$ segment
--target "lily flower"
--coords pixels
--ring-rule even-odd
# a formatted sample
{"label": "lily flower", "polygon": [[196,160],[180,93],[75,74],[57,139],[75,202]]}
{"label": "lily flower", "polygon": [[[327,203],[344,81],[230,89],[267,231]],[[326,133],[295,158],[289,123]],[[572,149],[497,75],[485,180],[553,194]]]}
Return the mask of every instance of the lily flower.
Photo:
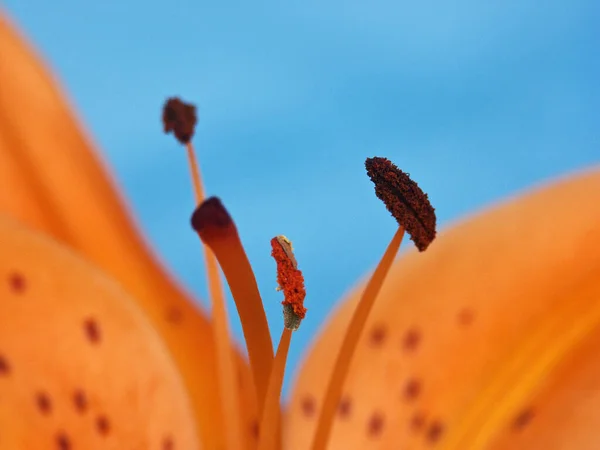
{"label": "lily flower", "polygon": [[[384,158],[368,158],[366,166],[377,193],[400,225],[375,271],[342,302],[317,336],[294,380],[290,402],[282,406],[280,392],[290,340],[305,314],[303,276],[289,239],[278,235],[271,242],[286,324],[275,353],[256,282],[233,220],[217,197],[205,198],[198,163],[192,145],[195,110],[178,99],[166,103],[162,122],[186,148],[197,200],[190,223],[204,245],[212,313],[209,318],[169,276],[143,240],[115,186],[48,69],[6,18],[0,14],[0,280],[0,312],[0,447],[14,450],[139,449],[391,449],[596,449],[600,447],[600,237],[600,168],[587,170],[534,189],[477,214],[436,235],[434,211],[424,193],[404,173]],[[231,341],[218,266],[222,268],[242,322],[249,359]],[[395,258],[406,230],[419,249]]]}

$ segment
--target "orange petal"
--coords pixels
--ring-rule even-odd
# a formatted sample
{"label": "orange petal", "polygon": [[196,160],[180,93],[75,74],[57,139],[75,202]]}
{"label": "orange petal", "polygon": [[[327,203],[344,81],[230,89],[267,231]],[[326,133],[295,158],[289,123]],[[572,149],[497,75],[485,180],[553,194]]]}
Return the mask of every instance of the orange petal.
{"label": "orange petal", "polygon": [[[15,220],[0,216],[0,321],[0,425],[3,449],[32,450],[54,448],[118,449],[127,448],[200,448],[192,408],[181,378],[164,344],[143,313],[121,287],[70,250],[33,231],[27,230]],[[59,441],[71,443],[68,447]]]}
{"label": "orange petal", "polygon": [[[150,252],[125,210],[119,196],[84,134],[80,130],[54,81],[37,57],[5,19],[0,16],[0,178],[3,184],[0,194],[0,210],[39,230],[46,232],[77,250],[121,283],[138,302],[165,341],[175,360],[191,396],[200,430],[207,448],[219,447],[223,442],[224,429],[217,413],[218,403],[213,341],[209,323],[198,309],[164,272]],[[252,389],[245,389],[246,431],[251,432],[250,415],[256,412]],[[238,356],[241,383],[247,386],[252,384],[246,362]]]}
{"label": "orange petal", "polygon": [[[546,377],[539,391],[513,420],[504,426],[487,447],[491,450],[510,450],[514,449],[549,450],[569,449],[586,450],[597,450],[600,446],[600,368],[600,361],[598,354],[600,347],[600,328],[596,328],[594,332],[561,362],[560,366]],[[596,290],[595,302],[599,298]]]}
{"label": "orange petal", "polygon": [[[597,387],[600,368],[596,356],[600,342],[600,169],[568,178],[517,198],[460,224],[441,234],[425,254],[409,253],[396,264],[386,280],[353,360],[337,415],[330,448],[406,448],[480,449],[495,444],[498,448],[559,449],[558,442],[577,442],[564,448],[600,448],[600,436],[597,432],[600,416],[597,395],[587,395],[585,390]],[[286,449],[305,449],[314,430],[316,414],[344,331],[360,293],[360,288],[340,307],[308,356],[293,389],[285,435]],[[539,424],[534,415],[529,429],[523,429],[523,442],[511,435],[514,423],[526,423],[539,409]],[[587,420],[568,419],[570,408],[574,411]],[[556,436],[554,448],[547,437]]]}

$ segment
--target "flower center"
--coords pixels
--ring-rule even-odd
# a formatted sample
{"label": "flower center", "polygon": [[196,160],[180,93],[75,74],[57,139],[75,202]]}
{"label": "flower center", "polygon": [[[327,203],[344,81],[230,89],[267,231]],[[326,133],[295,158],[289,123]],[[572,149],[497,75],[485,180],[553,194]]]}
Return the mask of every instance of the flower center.
{"label": "flower center", "polygon": [[[283,291],[284,327],[276,354],[273,355],[272,341],[256,279],[231,216],[217,197],[204,199],[200,173],[191,140],[197,119],[195,107],[173,97],[166,102],[163,112],[164,131],[173,133],[179,142],[186,146],[192,178],[198,204],[192,215],[191,224],[206,247],[205,253],[213,315],[223,419],[228,425],[226,440],[229,448],[242,448],[240,437],[240,416],[237,387],[234,380],[232,355],[224,297],[218,274],[217,261],[223,271],[235,302],[241,322],[255,384],[260,421],[259,432],[259,450],[275,450],[281,447],[280,396],[292,331],[297,330],[306,313],[304,278],[294,255],[291,241],[281,234],[271,240],[271,254],[277,265],[277,290]],[[311,449],[324,449],[327,444],[335,412],[341,397],[341,391],[356,347],[376,298],[398,252],[406,229],[420,251],[424,251],[435,237],[436,215],[425,193],[403,172],[385,158],[368,158],[366,164],[367,172],[375,184],[376,193],[397,220],[399,227],[371,278],[355,311],[339,352],[325,395]]]}

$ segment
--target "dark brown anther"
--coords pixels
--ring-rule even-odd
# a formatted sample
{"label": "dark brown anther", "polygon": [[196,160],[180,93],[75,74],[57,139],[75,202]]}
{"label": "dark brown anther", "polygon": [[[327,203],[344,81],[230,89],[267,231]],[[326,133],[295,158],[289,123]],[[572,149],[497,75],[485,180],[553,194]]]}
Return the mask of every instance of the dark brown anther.
{"label": "dark brown anther", "polygon": [[177,97],[167,99],[163,109],[162,119],[165,133],[173,132],[178,141],[185,145],[189,143],[194,134],[197,121],[196,107],[194,105],[185,103]]}
{"label": "dark brown anther", "polygon": [[423,192],[415,182],[410,179],[409,175],[401,170],[386,158],[375,157],[366,159],[365,165],[368,174],[375,185],[375,191],[378,198],[383,201],[387,209],[397,221],[399,225],[406,229],[419,251],[424,251],[434,239],[436,235],[436,219],[435,210],[430,203],[427,194]]}

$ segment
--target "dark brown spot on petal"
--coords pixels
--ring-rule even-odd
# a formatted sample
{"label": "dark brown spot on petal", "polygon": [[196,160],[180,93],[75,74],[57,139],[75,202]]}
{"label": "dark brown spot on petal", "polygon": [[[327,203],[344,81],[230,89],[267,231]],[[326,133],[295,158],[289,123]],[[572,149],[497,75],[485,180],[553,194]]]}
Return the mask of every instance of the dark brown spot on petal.
{"label": "dark brown spot on petal", "polygon": [[422,385],[419,379],[412,379],[408,380],[404,387],[403,394],[404,398],[409,401],[415,400],[420,394],[422,389]]}
{"label": "dark brown spot on petal", "polygon": [[405,334],[402,341],[402,345],[404,350],[409,351],[415,351],[419,345],[422,339],[421,334],[416,328],[410,328]]}
{"label": "dark brown spot on petal", "polygon": [[108,435],[108,434],[110,430],[110,424],[107,417],[103,415],[101,415],[97,417],[96,422],[96,428],[101,435]]}
{"label": "dark brown spot on petal", "polygon": [[415,432],[419,432],[424,428],[426,421],[426,415],[424,412],[420,411],[413,414],[410,420],[410,428]]}
{"label": "dark brown spot on petal", "polygon": [[301,407],[303,414],[307,417],[313,417],[316,411],[316,406],[315,401],[312,397],[308,396],[305,396],[301,401]]}
{"label": "dark brown spot on petal", "polygon": [[457,319],[459,325],[465,327],[466,327],[472,324],[474,320],[475,316],[475,315],[474,311],[468,308],[464,308],[458,312]]}
{"label": "dark brown spot on petal", "polygon": [[38,409],[42,414],[47,415],[51,413],[52,409],[52,405],[51,401],[49,397],[46,393],[42,392],[38,392],[35,397],[35,401]]}
{"label": "dark brown spot on petal", "polygon": [[79,413],[83,413],[87,410],[88,402],[87,397],[84,391],[80,390],[76,390],[73,395],[73,401],[75,408]]}
{"label": "dark brown spot on petal", "polygon": [[426,438],[429,443],[435,443],[439,441],[442,436],[444,432],[444,425],[438,420],[433,420],[428,427],[426,433]]}
{"label": "dark brown spot on petal", "polygon": [[181,323],[183,316],[182,311],[175,307],[171,307],[166,311],[165,316],[166,320],[171,323],[173,324],[177,324]]}
{"label": "dark brown spot on petal", "polygon": [[378,198],[383,201],[387,209],[397,221],[400,226],[404,227],[417,247],[419,251],[424,251],[436,237],[436,219],[435,210],[430,203],[427,194],[422,191],[416,182],[411,180],[409,174],[401,170],[386,158],[375,157],[366,159],[365,164],[367,173],[375,185],[375,191]]}
{"label": "dark brown spot on petal", "polygon": [[100,329],[98,324],[93,318],[89,318],[84,321],[84,330],[86,335],[88,339],[91,343],[96,344],[100,342],[101,336]]}
{"label": "dark brown spot on petal", "polygon": [[63,432],[59,432],[56,437],[56,441],[57,449],[62,450],[71,450],[71,445],[69,437]]}
{"label": "dark brown spot on petal", "polygon": [[26,283],[25,279],[21,273],[14,272],[9,275],[8,279],[8,283],[11,290],[15,293],[23,293],[26,287]]}
{"label": "dark brown spot on petal", "polygon": [[530,423],[534,416],[534,412],[532,408],[526,408],[517,414],[514,418],[512,424],[512,429],[517,432],[523,429]]}
{"label": "dark brown spot on petal", "polygon": [[346,418],[351,414],[352,404],[351,399],[345,396],[340,400],[340,402],[338,406],[338,412],[341,418]]}
{"label": "dark brown spot on petal", "polygon": [[377,347],[381,346],[385,340],[387,335],[387,331],[384,325],[380,324],[372,328],[369,339],[371,345]]}
{"label": "dark brown spot on petal", "polygon": [[259,424],[257,420],[254,420],[251,424],[251,434],[254,438],[258,439],[259,438],[259,434],[260,428]]}
{"label": "dark brown spot on petal", "polygon": [[160,450],[174,450],[175,447],[173,438],[170,436],[168,436],[164,438],[162,444],[162,449]]}
{"label": "dark brown spot on petal", "polygon": [[370,437],[378,437],[382,433],[384,425],[384,418],[382,414],[378,412],[374,412],[371,416],[368,422],[367,427],[367,432]]}
{"label": "dark brown spot on petal", "polygon": [[2,355],[0,355],[0,376],[4,376],[8,375],[11,371],[11,368],[9,363],[6,358]]}

